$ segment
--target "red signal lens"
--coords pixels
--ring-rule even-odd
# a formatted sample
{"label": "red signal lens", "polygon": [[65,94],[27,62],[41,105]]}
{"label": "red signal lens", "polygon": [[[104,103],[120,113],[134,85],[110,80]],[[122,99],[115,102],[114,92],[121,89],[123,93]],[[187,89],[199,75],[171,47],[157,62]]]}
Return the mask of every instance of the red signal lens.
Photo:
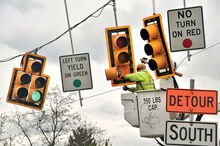
{"label": "red signal lens", "polygon": [[37,88],[41,88],[45,86],[46,82],[46,80],[42,77],[38,77],[35,81],[35,87]]}
{"label": "red signal lens", "polygon": [[119,48],[123,48],[127,46],[128,45],[128,41],[126,37],[122,36],[120,36],[116,41],[116,43]]}
{"label": "red signal lens", "polygon": [[126,52],[121,52],[118,56],[118,61],[123,64],[124,63],[128,62],[129,61],[129,57],[130,57],[128,53]]}
{"label": "red signal lens", "polygon": [[32,72],[37,73],[35,72],[40,72],[42,68],[42,66],[40,62],[34,62],[34,64],[33,62],[31,66]]}

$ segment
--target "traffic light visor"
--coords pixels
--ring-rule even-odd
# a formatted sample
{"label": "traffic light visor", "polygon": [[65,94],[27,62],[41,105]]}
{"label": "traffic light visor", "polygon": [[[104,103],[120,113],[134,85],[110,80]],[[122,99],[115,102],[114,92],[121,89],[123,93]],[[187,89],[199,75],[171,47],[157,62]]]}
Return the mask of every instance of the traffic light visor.
{"label": "traffic light visor", "polygon": [[164,52],[163,46],[161,41],[157,40],[154,40],[149,43],[145,45],[144,50],[147,55],[153,55],[165,53]]}
{"label": "traffic light visor", "polygon": [[27,73],[20,71],[18,71],[17,74],[16,80],[16,84],[20,84],[24,85],[25,84],[29,84],[31,81],[31,75]]}
{"label": "traffic light visor", "polygon": [[27,69],[28,72],[33,73],[37,73],[41,71],[42,70],[42,66],[41,62],[34,60],[30,59],[28,62]]}
{"label": "traffic light visor", "polygon": [[128,45],[128,41],[126,37],[122,36],[118,36],[120,37],[116,37],[116,44],[119,48],[123,48],[127,46]]}
{"label": "traffic light visor", "polygon": [[128,62],[130,57],[130,55],[126,52],[119,52],[117,58],[118,62],[122,64]]}
{"label": "traffic light visor", "polygon": [[35,87],[37,88],[41,88],[45,86],[46,82],[46,80],[42,77],[38,77],[35,81]]}
{"label": "traffic light visor", "polygon": [[148,40],[149,39],[149,35],[148,31],[144,28],[142,30],[141,28],[140,34],[142,39],[144,40]]}
{"label": "traffic light visor", "polygon": [[157,70],[164,69],[168,67],[167,60],[166,61],[166,56],[157,56],[153,59],[150,59],[149,62],[149,67],[152,71]]}
{"label": "traffic light visor", "polygon": [[149,40],[158,38],[160,36],[159,33],[158,27],[156,23],[152,24],[151,24],[142,29],[141,28],[140,34],[142,39],[145,40]]}
{"label": "traffic light visor", "polygon": [[15,91],[16,97],[19,98],[23,98],[27,97],[28,93],[28,90],[24,87],[19,88],[19,86]]}
{"label": "traffic light visor", "polygon": [[20,80],[21,84],[29,84],[31,81],[31,76],[28,74],[23,74],[22,76],[21,74]]}
{"label": "traffic light visor", "polygon": [[32,97],[32,101],[37,102],[38,100],[39,102],[42,97],[42,93],[39,91],[34,91],[31,96]]}
{"label": "traffic light visor", "polygon": [[105,72],[107,80],[115,80],[119,77],[117,76],[121,76],[118,74],[118,71],[116,67],[111,67],[113,68],[105,69]]}

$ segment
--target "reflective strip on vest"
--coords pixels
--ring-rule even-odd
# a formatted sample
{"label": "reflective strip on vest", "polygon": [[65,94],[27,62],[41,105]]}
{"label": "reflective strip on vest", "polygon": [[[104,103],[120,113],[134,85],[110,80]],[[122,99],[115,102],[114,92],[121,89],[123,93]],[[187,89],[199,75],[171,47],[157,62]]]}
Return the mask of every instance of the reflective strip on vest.
{"label": "reflective strip on vest", "polygon": [[[146,80],[142,82],[144,82],[144,84],[141,83],[141,82],[140,82],[137,84],[137,87],[139,90],[141,89],[141,90],[144,90],[144,89],[142,89],[141,85],[143,86],[143,88],[149,88],[147,87],[148,85],[153,86],[153,88],[155,88],[153,79],[152,78],[151,75],[148,72],[145,72],[148,75],[148,83],[146,83]],[[140,85],[141,84],[141,85]]]}

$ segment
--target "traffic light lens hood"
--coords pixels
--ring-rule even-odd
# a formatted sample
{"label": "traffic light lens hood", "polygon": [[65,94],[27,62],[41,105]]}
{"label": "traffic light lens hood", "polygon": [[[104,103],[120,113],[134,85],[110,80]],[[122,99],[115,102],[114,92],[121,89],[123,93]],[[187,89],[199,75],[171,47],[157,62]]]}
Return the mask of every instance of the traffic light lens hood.
{"label": "traffic light lens hood", "polygon": [[158,66],[156,61],[152,59],[150,59],[149,62],[149,67],[152,71],[157,70]]}
{"label": "traffic light lens hood", "polygon": [[118,61],[123,64],[124,63],[128,62],[130,57],[130,55],[126,52],[121,52],[118,56]]}
{"label": "traffic light lens hood", "polygon": [[122,36],[121,36],[117,38],[116,43],[119,48],[123,48],[127,46],[128,45],[128,41],[126,37]]}
{"label": "traffic light lens hood", "polygon": [[31,68],[32,72],[37,73],[35,72],[40,72],[42,68],[42,66],[40,62],[33,62],[31,66]]}
{"label": "traffic light lens hood", "polygon": [[22,87],[18,89],[17,92],[17,97],[19,98],[23,98],[27,97],[28,93],[28,90],[26,88]]}
{"label": "traffic light lens hood", "polygon": [[148,40],[149,39],[149,35],[148,31],[144,28],[142,30],[141,28],[140,34],[142,39],[144,40]]}
{"label": "traffic light lens hood", "polygon": [[42,77],[38,77],[35,81],[35,87],[37,88],[41,88],[45,86],[46,82],[46,80]]}
{"label": "traffic light lens hood", "polygon": [[21,76],[20,80],[21,84],[29,84],[31,81],[31,76],[28,74],[25,74],[21,75]]}
{"label": "traffic light lens hood", "polygon": [[150,44],[146,44],[144,48],[145,53],[149,56],[149,55],[153,55],[153,49],[151,45]]}
{"label": "traffic light lens hood", "polygon": [[42,93],[39,91],[35,91],[33,92],[31,98],[32,96],[32,101],[37,102],[38,100],[39,102],[42,96]]}

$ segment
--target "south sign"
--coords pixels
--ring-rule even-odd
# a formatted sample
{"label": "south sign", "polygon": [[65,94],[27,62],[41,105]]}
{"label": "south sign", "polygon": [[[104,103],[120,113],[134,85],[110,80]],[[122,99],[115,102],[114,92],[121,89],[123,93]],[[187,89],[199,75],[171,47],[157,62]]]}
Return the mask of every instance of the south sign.
{"label": "south sign", "polygon": [[209,122],[198,122],[178,121],[168,121],[166,122],[165,137],[165,144],[169,145],[173,145],[178,146],[176,145],[185,146],[217,146],[218,144],[217,127],[217,123]]}
{"label": "south sign", "polygon": [[175,112],[188,113],[207,114],[217,114],[218,100],[218,91],[214,90],[202,90],[186,89],[182,89],[168,88],[166,91],[166,111],[169,112]]}

